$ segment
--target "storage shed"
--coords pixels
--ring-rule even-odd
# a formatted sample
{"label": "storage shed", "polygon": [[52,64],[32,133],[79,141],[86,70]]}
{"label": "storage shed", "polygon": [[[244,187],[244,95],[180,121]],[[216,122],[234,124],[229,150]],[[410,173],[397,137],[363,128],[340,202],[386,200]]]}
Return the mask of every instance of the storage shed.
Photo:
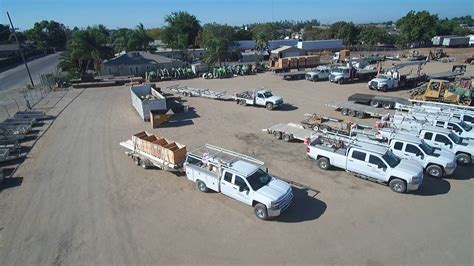
{"label": "storage shed", "polygon": [[451,37],[447,37],[443,39],[443,46],[448,47],[465,47],[469,46],[469,37],[453,36]]}
{"label": "storage shed", "polygon": [[294,46],[283,46],[279,48],[271,51],[270,57],[273,58],[277,58],[294,57],[301,56],[305,55],[305,51]]}

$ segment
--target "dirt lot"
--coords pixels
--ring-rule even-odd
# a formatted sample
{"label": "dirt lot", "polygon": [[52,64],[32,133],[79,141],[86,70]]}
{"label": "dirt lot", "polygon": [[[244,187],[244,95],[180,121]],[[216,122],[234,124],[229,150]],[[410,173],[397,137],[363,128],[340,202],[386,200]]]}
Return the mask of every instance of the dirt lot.
{"label": "dirt lot", "polygon": [[[300,122],[306,113],[316,112],[336,116],[340,114],[323,105],[329,100],[344,100],[354,92],[369,93],[365,83],[340,85],[327,82],[285,81],[270,73],[222,80],[195,79],[179,82],[183,85],[212,88],[232,92],[259,87],[269,87],[291,105],[271,112],[263,108],[245,107],[231,103],[188,97],[189,112],[176,115],[178,121],[152,131],[149,124],[142,122],[130,103],[130,93],[127,86],[71,91],[64,101],[74,100],[62,113],[35,146],[15,175],[24,179],[20,186],[5,188],[0,194],[0,263],[7,265],[44,264],[221,264],[225,263],[256,264],[469,264],[473,264],[473,190],[472,167],[459,167],[451,179],[434,179],[426,177],[422,189],[412,194],[395,194],[388,187],[359,179],[339,170],[322,171],[311,161],[305,159],[305,146],[301,143],[286,143],[275,140],[260,130],[278,122]],[[295,201],[285,214],[273,221],[266,222],[255,219],[251,208],[217,193],[202,194],[196,190],[194,184],[181,177],[158,170],[145,170],[135,166],[117,143],[142,129],[166,136],[186,145],[191,149],[205,143],[211,143],[254,156],[266,162],[273,174],[304,183],[321,191],[315,196],[295,187]],[[449,64],[431,63],[424,68],[426,72],[447,71]],[[403,90],[388,95],[407,95]],[[164,87],[178,82],[166,82],[158,85]],[[59,106],[49,112],[59,112]],[[363,121],[373,125],[373,120]]]}

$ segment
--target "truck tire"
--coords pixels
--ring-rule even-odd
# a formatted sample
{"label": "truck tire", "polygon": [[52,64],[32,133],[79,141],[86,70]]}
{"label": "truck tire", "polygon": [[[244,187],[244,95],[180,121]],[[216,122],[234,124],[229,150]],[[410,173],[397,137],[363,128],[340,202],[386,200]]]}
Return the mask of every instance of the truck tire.
{"label": "truck tire", "polygon": [[351,109],[349,109],[348,112],[348,116],[355,117],[356,115],[356,111]]}
{"label": "truck tire", "polygon": [[386,86],[382,86],[380,90],[380,91],[385,92],[387,92],[388,88],[388,86],[384,85]]}
{"label": "truck tire", "polygon": [[467,165],[471,163],[471,159],[469,155],[464,153],[460,153],[456,155],[456,158],[458,163],[463,165]]}
{"label": "truck tire", "polygon": [[405,193],[406,191],[406,183],[402,180],[398,178],[393,178],[389,183],[389,185],[390,189],[394,192],[401,193]]}
{"label": "truck tire", "polygon": [[292,138],[291,137],[289,134],[283,134],[282,138],[283,140],[283,141],[287,142],[291,141]]}
{"label": "truck tire", "polygon": [[320,131],[326,134],[327,133],[332,130],[331,129],[331,128],[327,126],[323,125],[321,126],[320,127]]}
{"label": "truck tire", "polygon": [[274,138],[279,140],[280,139],[282,138],[282,133],[278,131],[274,131],[273,134]]}
{"label": "truck tire", "polygon": [[140,164],[143,169],[148,169],[149,167],[149,162],[146,160],[141,160],[141,164]]}
{"label": "truck tire", "polygon": [[347,108],[343,108],[342,110],[341,108],[341,114],[344,116],[348,116],[348,109]]}
{"label": "truck tire", "polygon": [[240,105],[245,106],[246,105],[246,101],[244,100],[240,100],[239,103]]}
{"label": "truck tire", "polygon": [[343,84],[343,79],[341,79],[336,82],[340,85]]}
{"label": "truck tire", "polygon": [[394,104],[391,102],[384,102],[383,104],[383,108],[386,109],[392,109],[394,108]]}
{"label": "truck tire", "polygon": [[197,187],[197,189],[201,192],[205,193],[208,192],[208,189],[206,185],[203,181],[198,180],[196,183]]}
{"label": "truck tire", "polygon": [[356,114],[357,118],[361,119],[365,118],[365,113],[360,111],[361,112],[357,112]]}
{"label": "truck tire", "polygon": [[328,159],[323,157],[317,160],[317,163],[320,169],[327,170],[330,168],[330,163]]}
{"label": "truck tire", "polygon": [[318,132],[320,128],[319,127],[318,125],[314,125],[312,129],[314,130],[312,131]]}
{"label": "truck tire", "polygon": [[266,206],[260,203],[259,203],[254,206],[254,212],[257,218],[263,220],[267,220],[268,218],[268,214]]}
{"label": "truck tire", "polygon": [[371,100],[370,102],[370,106],[377,108],[381,105],[380,104],[377,100]]}
{"label": "truck tire", "polygon": [[440,166],[436,165],[430,165],[426,168],[426,172],[431,176],[437,178],[441,178],[443,176],[444,172],[442,168]]}
{"label": "truck tire", "polygon": [[266,106],[267,109],[269,110],[273,110],[273,104],[271,103],[267,103]]}
{"label": "truck tire", "polygon": [[140,159],[137,155],[136,157],[133,157],[133,159],[136,165],[139,166],[140,166]]}

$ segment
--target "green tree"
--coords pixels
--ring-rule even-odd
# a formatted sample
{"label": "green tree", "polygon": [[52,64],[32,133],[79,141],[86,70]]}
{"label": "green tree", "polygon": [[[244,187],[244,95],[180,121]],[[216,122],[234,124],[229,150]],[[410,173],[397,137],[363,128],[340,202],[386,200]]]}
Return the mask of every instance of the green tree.
{"label": "green tree", "polygon": [[199,36],[199,46],[208,50],[204,59],[208,64],[220,63],[224,58],[228,56],[229,46],[231,46],[235,40],[235,35],[234,28],[230,26],[214,23],[210,24],[205,24],[202,29],[202,31]]}
{"label": "green tree", "polygon": [[252,32],[250,30],[246,30],[243,28],[240,27],[235,29],[235,33],[234,35],[236,40],[252,40]]}
{"label": "green tree", "polygon": [[397,28],[400,30],[399,40],[400,44],[405,45],[420,41],[429,41],[436,33],[436,27],[438,19],[437,15],[432,15],[427,11],[419,11],[421,12],[410,11],[403,17],[399,19],[396,23]]}
{"label": "green tree", "polygon": [[315,40],[328,39],[333,38],[330,34],[329,30],[325,29],[313,28],[309,30],[305,30],[304,35],[306,40]]}
{"label": "green tree", "polygon": [[436,27],[436,35],[465,35],[469,34],[469,30],[461,27],[459,21],[454,19],[450,20],[446,18],[446,19],[438,21]]}
{"label": "green tree", "polygon": [[253,38],[256,42],[256,48],[260,50],[265,48],[267,45],[269,40],[275,39],[278,35],[276,27],[271,23],[265,23],[263,24],[259,24],[252,28],[252,34]]}
{"label": "green tree", "polygon": [[73,72],[84,73],[90,70],[95,70],[97,73],[100,69],[100,65],[103,60],[113,57],[114,53],[113,49],[108,44],[108,31],[104,26],[89,27],[83,30],[79,30],[74,32],[66,50],[61,56],[60,67],[72,74]]}
{"label": "green tree", "polygon": [[167,25],[163,27],[162,36],[162,40],[169,48],[184,50],[195,46],[196,42],[196,38],[201,28],[199,21],[195,16],[183,11],[173,12],[165,17],[165,21]]}
{"label": "green tree", "polygon": [[360,30],[359,28],[355,26],[352,22],[348,22],[340,21],[331,25],[329,29],[329,33],[332,39],[333,38],[342,39],[344,44],[347,45],[353,45],[358,43],[358,37]]}
{"label": "green tree", "polygon": [[161,40],[162,33],[162,29],[158,28],[151,28],[146,30],[146,33],[151,39],[156,40]]}
{"label": "green tree", "polygon": [[9,42],[9,38],[11,33],[10,28],[8,25],[0,24],[0,44],[4,44]]}
{"label": "green tree", "polygon": [[370,45],[381,44],[393,44],[391,43],[387,43],[389,40],[388,34],[384,28],[377,27],[372,25],[368,26],[366,26],[362,27],[362,28],[359,35],[359,41],[363,43],[364,44]]}
{"label": "green tree", "polygon": [[43,21],[35,23],[32,29],[26,31],[27,38],[35,43],[37,47],[43,49],[54,48],[60,50],[64,50],[66,46],[67,38],[67,33],[68,29],[62,24],[55,21],[49,21],[43,20]]}

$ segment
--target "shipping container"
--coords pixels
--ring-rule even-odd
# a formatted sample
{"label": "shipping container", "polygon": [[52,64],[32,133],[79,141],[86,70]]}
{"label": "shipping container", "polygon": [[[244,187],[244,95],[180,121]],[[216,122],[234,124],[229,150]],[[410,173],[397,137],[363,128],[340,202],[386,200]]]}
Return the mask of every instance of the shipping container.
{"label": "shipping container", "polygon": [[465,47],[469,46],[469,37],[447,37],[443,39],[443,46],[448,47]]}

